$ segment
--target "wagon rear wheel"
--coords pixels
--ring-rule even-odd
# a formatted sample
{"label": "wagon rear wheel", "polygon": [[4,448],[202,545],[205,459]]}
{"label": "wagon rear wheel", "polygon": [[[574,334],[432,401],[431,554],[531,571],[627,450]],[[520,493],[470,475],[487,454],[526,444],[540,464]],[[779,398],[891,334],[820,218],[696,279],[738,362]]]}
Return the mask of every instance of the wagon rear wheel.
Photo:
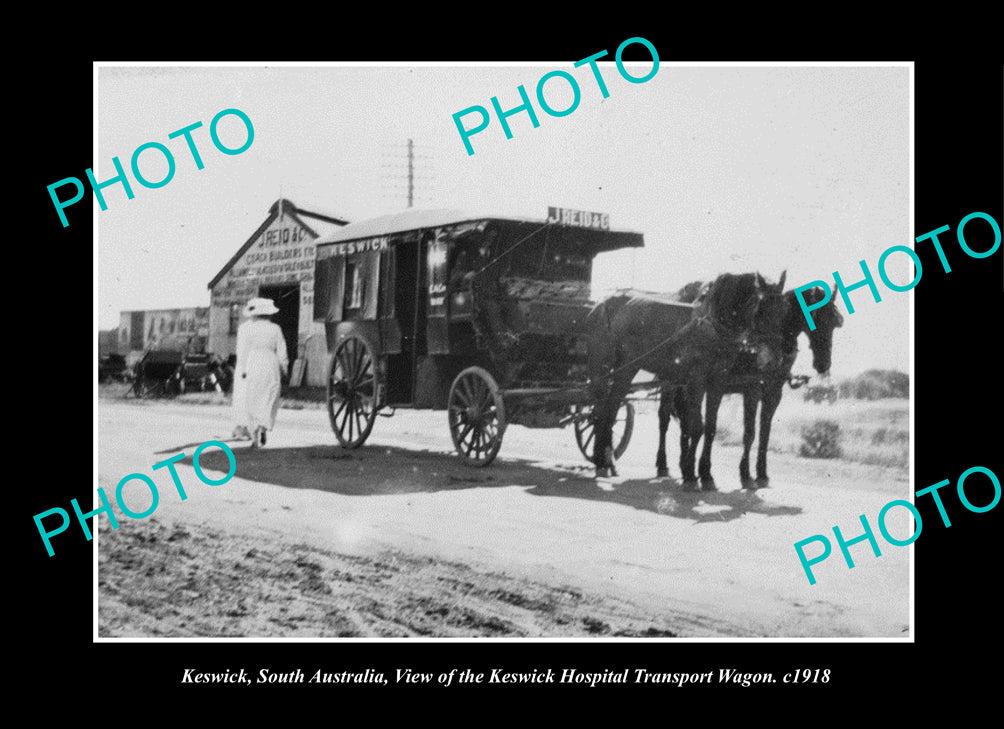
{"label": "wagon rear wheel", "polygon": [[346,338],[337,347],[331,361],[327,382],[327,407],[331,426],[340,444],[346,448],[357,448],[365,442],[372,429],[375,420],[377,407],[376,398],[377,387],[375,362],[371,347],[361,338],[353,335]]}
{"label": "wagon rear wheel", "polygon": [[455,378],[450,390],[448,412],[450,432],[457,451],[468,466],[481,467],[489,465],[495,458],[500,448],[506,425],[504,402],[496,382],[489,372],[479,367],[468,367]]}
{"label": "wagon rear wheel", "polygon": [[143,399],[162,396],[164,393],[164,383],[162,381],[140,376],[134,382],[132,390],[137,397]]}
{"label": "wagon rear wheel", "polygon": [[[612,431],[612,439],[615,444],[614,454],[615,460],[620,459],[629,445],[633,430],[635,411],[632,402],[623,400],[617,412]],[[575,408],[574,430],[577,444],[581,452],[588,460],[592,461],[592,449],[595,432],[595,424],[592,405],[580,405]]]}

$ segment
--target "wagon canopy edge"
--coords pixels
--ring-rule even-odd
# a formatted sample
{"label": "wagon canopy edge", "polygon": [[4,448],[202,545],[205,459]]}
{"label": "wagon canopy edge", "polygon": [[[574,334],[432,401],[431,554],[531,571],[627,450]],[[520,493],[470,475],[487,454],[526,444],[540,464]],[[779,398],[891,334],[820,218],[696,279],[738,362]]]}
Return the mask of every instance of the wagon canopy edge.
{"label": "wagon canopy edge", "polygon": [[[391,235],[416,230],[483,221],[497,221],[546,226],[547,220],[450,209],[410,210],[377,217],[350,224],[314,241],[317,247],[338,243]],[[642,233],[630,230],[600,230],[585,228],[573,228],[589,240],[595,253],[623,248],[645,246]]]}

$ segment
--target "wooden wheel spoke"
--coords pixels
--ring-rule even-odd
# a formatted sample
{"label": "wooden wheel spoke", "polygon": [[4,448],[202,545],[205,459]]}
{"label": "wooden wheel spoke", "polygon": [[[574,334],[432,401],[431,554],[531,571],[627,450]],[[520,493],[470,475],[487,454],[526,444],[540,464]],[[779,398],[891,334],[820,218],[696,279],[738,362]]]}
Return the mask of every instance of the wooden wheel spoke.
{"label": "wooden wheel spoke", "polygon": [[372,398],[357,393],[356,402],[356,408],[359,413],[368,418],[370,413],[372,410]]}
{"label": "wooden wheel spoke", "polygon": [[485,467],[493,461],[499,449],[505,428],[505,408],[497,385],[491,374],[480,367],[471,367],[461,372],[454,380],[449,395],[449,423],[454,445],[466,464],[476,467]]}
{"label": "wooden wheel spoke", "polygon": [[364,378],[366,374],[371,368],[371,362],[368,357],[363,357],[362,361],[358,363],[353,378],[353,385],[358,386],[358,383]]}
{"label": "wooden wheel spoke", "polygon": [[371,361],[369,352],[364,347],[359,347],[356,363],[356,373],[357,377],[363,374],[368,367]]}
{"label": "wooden wheel spoke", "polygon": [[357,353],[354,342],[350,342],[345,351],[345,372],[347,379],[351,379],[355,374]]}
{"label": "wooden wheel spoke", "polygon": [[339,370],[339,374],[342,381],[347,381],[351,379],[352,371],[352,361],[351,356],[347,349],[343,349],[337,356],[337,365]]}
{"label": "wooden wheel spoke", "polygon": [[366,359],[357,374],[354,380],[355,387],[361,386],[361,383],[365,381],[373,381],[373,374],[366,375],[372,369],[370,360]]}
{"label": "wooden wheel spoke", "polygon": [[346,407],[342,412],[342,416],[340,425],[338,425],[338,430],[343,433],[346,429],[351,411],[351,402],[347,400],[345,401]]}
{"label": "wooden wheel spoke", "polygon": [[463,455],[469,458],[474,446],[474,438],[472,437],[469,441],[465,440],[461,440],[460,442],[463,448]]}
{"label": "wooden wheel spoke", "polygon": [[332,357],[329,368],[327,400],[330,423],[340,444],[347,448],[354,448],[364,444],[375,422],[379,376],[372,350],[365,339],[353,334],[344,338],[339,344]]}
{"label": "wooden wheel spoke", "polygon": [[459,389],[463,391],[465,402],[469,406],[476,401],[472,383],[470,382],[470,378],[465,378],[460,381],[460,387]]}

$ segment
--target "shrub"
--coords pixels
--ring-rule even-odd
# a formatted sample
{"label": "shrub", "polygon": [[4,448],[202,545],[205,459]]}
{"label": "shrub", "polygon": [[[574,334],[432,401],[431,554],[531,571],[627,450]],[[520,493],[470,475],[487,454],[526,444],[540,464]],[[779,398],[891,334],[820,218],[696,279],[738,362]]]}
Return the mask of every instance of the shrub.
{"label": "shrub", "polygon": [[839,443],[841,434],[838,424],[831,420],[817,420],[810,425],[802,427],[801,435],[804,442],[800,445],[799,453],[802,457],[813,458],[839,458],[842,454]]}
{"label": "shrub", "polygon": [[838,388],[840,397],[868,400],[873,400],[885,398],[909,398],[909,375],[893,370],[879,370],[873,369],[839,383]]}

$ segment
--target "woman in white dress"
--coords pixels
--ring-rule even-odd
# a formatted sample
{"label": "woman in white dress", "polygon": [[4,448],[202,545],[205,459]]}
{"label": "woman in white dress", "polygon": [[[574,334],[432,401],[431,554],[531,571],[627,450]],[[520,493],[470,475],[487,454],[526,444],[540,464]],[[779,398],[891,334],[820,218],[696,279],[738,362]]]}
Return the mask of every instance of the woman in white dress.
{"label": "woman in white dress", "polygon": [[267,431],[273,428],[278,407],[281,384],[280,376],[285,374],[288,364],[286,346],[280,327],[266,318],[278,312],[272,299],[252,298],[242,311],[247,318],[240,326],[237,333],[236,354],[237,359],[233,391],[233,414],[236,425],[235,436],[251,434],[252,447],[265,445]]}

